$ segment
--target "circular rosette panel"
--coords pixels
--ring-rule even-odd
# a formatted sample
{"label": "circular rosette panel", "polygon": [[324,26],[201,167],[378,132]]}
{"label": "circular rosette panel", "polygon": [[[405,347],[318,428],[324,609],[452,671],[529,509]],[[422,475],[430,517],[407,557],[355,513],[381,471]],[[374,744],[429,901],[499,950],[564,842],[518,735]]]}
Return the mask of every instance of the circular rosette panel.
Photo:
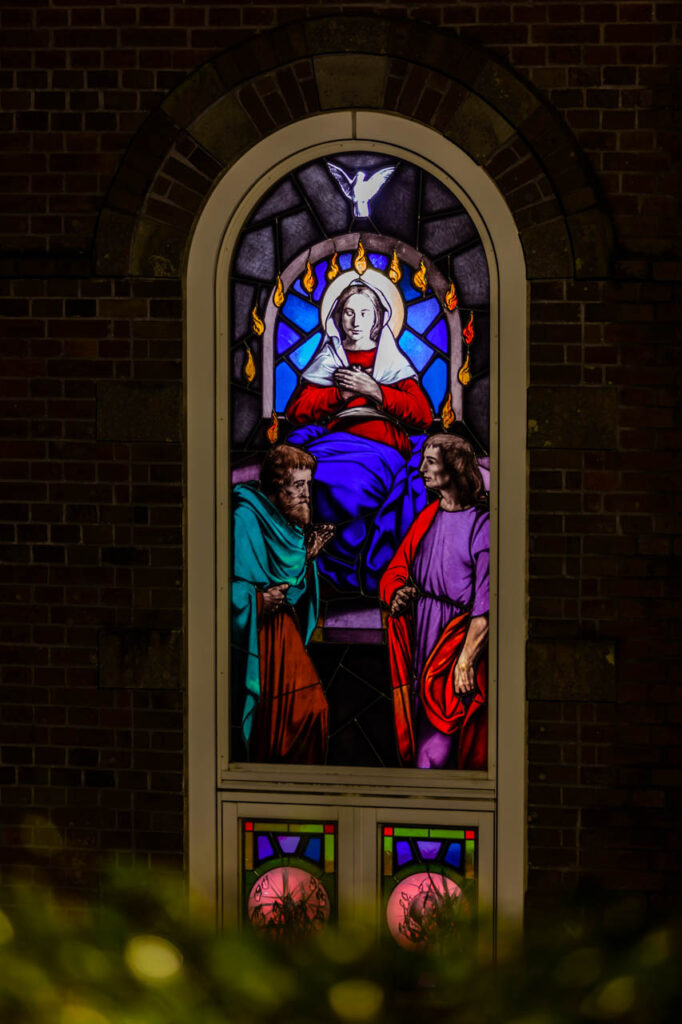
{"label": "circular rosette panel", "polygon": [[441,943],[457,924],[466,905],[461,888],[451,878],[439,873],[421,871],[409,875],[397,883],[388,900],[386,911],[387,924],[391,935],[400,946],[411,951],[424,950]]}
{"label": "circular rosette panel", "polygon": [[289,938],[308,934],[320,930],[330,917],[331,910],[329,897],[321,881],[305,869],[294,867],[275,867],[265,872],[252,886],[248,899],[248,917],[254,928],[277,937]]}

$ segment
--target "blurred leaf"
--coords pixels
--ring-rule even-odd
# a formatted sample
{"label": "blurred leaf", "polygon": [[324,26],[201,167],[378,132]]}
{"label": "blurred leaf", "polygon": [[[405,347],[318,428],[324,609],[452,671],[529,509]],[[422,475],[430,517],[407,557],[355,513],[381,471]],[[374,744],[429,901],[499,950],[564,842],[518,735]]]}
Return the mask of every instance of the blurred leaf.
{"label": "blurred leaf", "polygon": [[329,1003],[336,1014],[341,1020],[353,1022],[369,1021],[375,1018],[383,1003],[383,991],[375,982],[358,979],[349,979],[338,982],[331,987],[328,994]]}
{"label": "blurred leaf", "polygon": [[125,952],[125,961],[131,972],[140,980],[149,984],[164,983],[175,977],[182,969],[183,957],[174,945],[161,937],[154,935],[139,935],[134,937],[128,942]]}
{"label": "blurred leaf", "polygon": [[189,913],[186,880],[174,875],[135,869],[107,878],[100,903],[65,906],[38,887],[17,886],[11,893],[11,907],[0,913],[0,1022],[10,1024],[340,1024],[585,1024],[622,1020],[628,1024],[677,1024],[682,986],[679,969],[681,933],[676,921],[660,922],[649,928],[640,902],[628,898],[614,903],[592,899],[587,906],[557,904],[552,920],[524,935],[499,925],[497,963],[481,952],[480,934],[489,929],[490,921],[446,920],[447,943],[439,939],[440,952],[414,954],[401,949],[358,913],[357,923],[328,929],[298,942],[278,943],[260,938],[251,930],[216,932],[210,913]]}

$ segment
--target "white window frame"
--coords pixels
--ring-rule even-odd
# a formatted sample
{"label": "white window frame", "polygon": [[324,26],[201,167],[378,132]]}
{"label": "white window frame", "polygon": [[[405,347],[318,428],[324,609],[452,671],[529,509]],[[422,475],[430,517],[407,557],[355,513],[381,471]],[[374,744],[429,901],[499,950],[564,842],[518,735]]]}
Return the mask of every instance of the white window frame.
{"label": "white window frame", "polygon": [[[527,465],[526,461],[527,289],[523,252],[514,220],[499,190],[483,170],[460,149],[433,130],[397,115],[359,111],[322,114],[283,128],[252,148],[225,173],[208,199],[194,231],[185,271],[186,311],[187,500],[186,504],[188,719],[188,843],[190,886],[218,908],[235,883],[224,879],[225,871],[238,872],[238,849],[225,847],[225,801],[237,805],[272,797],[273,783],[282,788],[282,807],[313,803],[338,806],[360,804],[372,813],[378,799],[387,807],[398,794],[404,809],[421,813],[428,807],[430,825],[451,814],[490,813],[492,892],[496,911],[508,920],[521,921],[525,883],[526,786],[525,691]],[[461,200],[479,230],[489,263],[491,291],[491,580],[490,672],[491,676],[489,766],[487,773],[260,765],[229,765],[226,751],[228,703],[228,449],[227,380],[228,268],[231,251],[252,208],[272,184],[294,167],[320,155],[346,150],[376,151],[409,159],[442,180]]]}

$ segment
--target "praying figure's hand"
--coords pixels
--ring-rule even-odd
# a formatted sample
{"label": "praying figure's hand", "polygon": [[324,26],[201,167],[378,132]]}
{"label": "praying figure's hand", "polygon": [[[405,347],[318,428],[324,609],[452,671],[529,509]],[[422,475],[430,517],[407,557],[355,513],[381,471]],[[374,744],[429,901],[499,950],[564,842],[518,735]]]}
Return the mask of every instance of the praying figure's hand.
{"label": "praying figure's hand", "polygon": [[383,393],[380,386],[372,376],[360,369],[342,368],[335,371],[334,376],[334,381],[341,393],[342,398],[346,399],[361,396],[370,398],[379,404],[383,404]]}
{"label": "praying figure's hand", "polygon": [[406,612],[410,604],[418,594],[418,588],[408,584],[396,590],[392,597],[389,609],[389,614],[393,617],[398,617]]}

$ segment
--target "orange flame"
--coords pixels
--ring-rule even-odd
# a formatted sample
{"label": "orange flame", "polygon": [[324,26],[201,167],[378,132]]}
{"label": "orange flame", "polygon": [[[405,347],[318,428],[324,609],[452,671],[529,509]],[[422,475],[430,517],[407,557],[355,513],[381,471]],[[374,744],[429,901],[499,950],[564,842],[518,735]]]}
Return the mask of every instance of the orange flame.
{"label": "orange flame", "polygon": [[270,444],[274,444],[277,442],[279,435],[279,423],[277,415],[273,408],[271,423],[270,427],[267,429],[266,434],[268,440]]}
{"label": "orange flame", "polygon": [[368,264],[363,243],[359,240],[356,256],[354,262],[354,269],[359,275],[363,275],[367,269]]}
{"label": "orange flame", "polygon": [[303,286],[308,293],[308,294],[312,294],[316,286],[317,282],[316,278],[311,265],[310,260],[308,260],[306,264],[306,272],[302,280]]}
{"label": "orange flame", "polygon": [[285,300],[283,286],[282,281],[280,276],[278,274],[277,279],[277,283],[273,298],[274,305],[278,308],[282,306]]}
{"label": "orange flame", "polygon": [[458,299],[455,288],[454,283],[451,282],[450,287],[445,297],[445,305],[449,311],[454,311],[457,307],[458,303]]}
{"label": "orange flame", "polygon": [[252,383],[256,375],[256,364],[251,350],[249,346],[245,344],[246,354],[246,358],[243,369],[243,375],[246,380],[248,385]]}
{"label": "orange flame", "polygon": [[466,327],[464,328],[462,336],[464,341],[467,345],[471,345],[474,339],[474,323],[473,325],[474,317],[473,312],[471,312],[469,321]]}
{"label": "orange flame", "polygon": [[426,266],[422,260],[418,269],[413,276],[413,283],[415,287],[422,292],[424,296],[428,286]]}
{"label": "orange flame", "polygon": [[252,324],[252,330],[256,335],[260,336],[264,333],[265,327],[264,323],[258,313],[258,308],[256,304],[253,309],[251,314]]}
{"label": "orange flame", "polygon": [[455,420],[455,416],[452,405],[451,394],[448,393],[441,409],[441,417],[442,425],[445,430],[449,429]]}
{"label": "orange flame", "polygon": [[467,386],[471,382],[470,361],[470,352],[467,350],[465,361],[458,372],[458,380],[463,386]]}
{"label": "orange flame", "polygon": [[396,250],[394,249],[388,273],[390,280],[396,285],[401,278],[402,273]]}
{"label": "orange flame", "polygon": [[329,282],[333,281],[340,272],[340,268],[338,262],[338,253],[334,252],[331,262],[326,275]]}

